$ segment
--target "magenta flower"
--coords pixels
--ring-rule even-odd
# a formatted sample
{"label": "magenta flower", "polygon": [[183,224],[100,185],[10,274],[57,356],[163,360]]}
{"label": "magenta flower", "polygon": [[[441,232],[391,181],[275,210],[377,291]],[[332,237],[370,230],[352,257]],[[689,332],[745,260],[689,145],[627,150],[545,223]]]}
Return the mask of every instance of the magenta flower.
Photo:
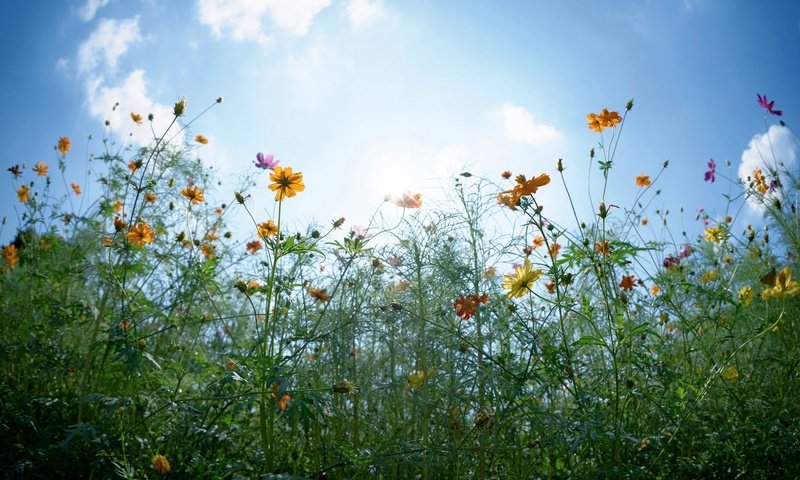
{"label": "magenta flower", "polygon": [[708,182],[714,183],[715,179],[715,175],[716,165],[712,157],[708,162],[708,166],[709,170],[705,173],[704,179],[707,183]]}
{"label": "magenta flower", "polygon": [[768,101],[766,95],[763,96],[757,93],[757,101],[759,105],[765,109],[771,114],[777,116],[782,116],[782,110],[776,110],[773,108],[775,101]]}
{"label": "magenta flower", "polygon": [[257,161],[254,163],[257,168],[274,170],[275,167],[279,164],[279,160],[275,160],[273,154],[269,154],[265,155],[260,152],[257,155]]}

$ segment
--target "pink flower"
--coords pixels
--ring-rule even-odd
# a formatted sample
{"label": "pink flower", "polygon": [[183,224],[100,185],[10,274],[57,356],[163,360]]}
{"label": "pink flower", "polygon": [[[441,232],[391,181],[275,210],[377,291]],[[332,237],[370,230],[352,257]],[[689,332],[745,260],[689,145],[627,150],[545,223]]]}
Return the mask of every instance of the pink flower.
{"label": "pink flower", "polygon": [[367,239],[368,237],[367,231],[364,227],[356,225],[352,227],[352,232],[354,236],[354,238]]}
{"label": "pink flower", "polygon": [[782,116],[782,110],[776,110],[773,108],[774,104],[774,100],[770,102],[765,95],[763,96],[757,93],[757,101],[759,105],[765,109],[771,114],[777,116]]}
{"label": "pink flower", "polygon": [[708,166],[709,170],[705,173],[704,179],[707,183],[708,182],[714,183],[715,179],[715,175],[716,165],[712,157],[708,162]]}
{"label": "pink flower", "polygon": [[275,160],[273,154],[269,154],[265,155],[260,152],[257,155],[257,161],[254,163],[257,168],[274,170],[275,167],[279,164],[279,160]]}

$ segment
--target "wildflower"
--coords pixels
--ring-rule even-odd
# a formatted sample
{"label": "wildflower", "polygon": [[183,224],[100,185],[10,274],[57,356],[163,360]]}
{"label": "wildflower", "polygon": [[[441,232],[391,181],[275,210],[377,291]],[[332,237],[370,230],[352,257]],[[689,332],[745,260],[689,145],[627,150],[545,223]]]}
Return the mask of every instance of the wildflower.
{"label": "wildflower", "polygon": [[18,178],[22,175],[20,166],[18,164],[14,166],[7,169],[13,176],[14,174],[14,178]]}
{"label": "wildflower", "polygon": [[303,179],[303,174],[299,172],[293,173],[292,168],[276,166],[273,173],[270,174],[270,179],[273,183],[269,185],[269,189],[276,192],[275,201],[281,201],[287,197],[294,197],[299,192],[304,190],[305,186],[302,181]]}
{"label": "wildflower", "polygon": [[257,241],[252,241],[247,243],[246,246],[247,252],[250,254],[256,254],[256,252],[263,248],[263,244],[260,241],[256,240]]}
{"label": "wildflower", "polygon": [[602,254],[600,255],[606,256],[610,255],[610,243],[608,240],[601,242],[595,242],[594,246],[597,253]]}
{"label": "wildflower", "polygon": [[664,258],[662,264],[664,268],[669,270],[677,268],[677,267],[680,263],[680,258],[675,257],[671,254]]}
{"label": "wildflower", "polygon": [[491,279],[495,277],[496,275],[496,268],[493,266],[488,266],[482,273],[482,277],[486,279]]}
{"label": "wildflower", "polygon": [[505,205],[513,210],[519,203],[521,197],[535,194],[540,186],[544,186],[550,183],[550,177],[546,174],[542,174],[529,180],[523,175],[519,175],[515,178],[516,184],[512,189],[501,192],[498,196],[498,203]]}
{"label": "wildflower", "polygon": [[206,200],[203,198],[202,190],[196,185],[192,185],[181,189],[180,193],[192,203],[190,204],[198,204]]}
{"label": "wildflower", "polygon": [[107,236],[103,236],[101,240],[101,245],[104,247],[109,247],[112,245],[113,241],[111,237]]}
{"label": "wildflower", "polygon": [[274,224],[272,220],[268,220],[265,222],[263,222],[257,225],[257,229],[259,237],[266,239],[276,235],[279,233],[278,226]]}
{"label": "wildflower", "polygon": [[650,293],[652,296],[656,296],[660,295],[662,290],[661,289],[657,284],[653,284],[650,289]]}
{"label": "wildflower", "polygon": [[228,358],[225,363],[227,369],[230,370],[234,370],[236,366],[236,362],[233,360],[229,358]]}
{"label": "wildflower", "polygon": [[714,183],[715,181],[715,175],[716,165],[712,157],[709,161],[708,164],[708,171],[704,173],[706,174],[704,176],[704,181]]}
{"label": "wildflower", "polygon": [[772,287],[762,292],[762,299],[766,300],[771,297],[780,300],[800,294],[800,283],[791,279],[791,271],[789,267],[784,267],[776,276]]}
{"label": "wildflower", "polygon": [[418,370],[415,372],[408,375],[407,379],[412,389],[413,388],[417,388],[421,386],[427,379],[435,373],[435,367],[430,367],[426,370]]}
{"label": "wildflower", "polygon": [[692,247],[688,244],[686,244],[680,253],[679,256],[680,259],[686,258],[691,255],[693,251]]}
{"label": "wildflower", "polygon": [[43,162],[37,162],[33,168],[33,171],[39,176],[46,176],[48,172],[48,168],[46,164]]}
{"label": "wildflower", "polygon": [[144,196],[144,200],[149,203],[155,203],[157,199],[156,193],[152,192],[146,192]]}
{"label": "wildflower", "polygon": [[557,243],[553,243],[549,248],[549,253],[552,258],[555,259],[558,255],[560,251],[561,246]]}
{"label": "wildflower", "polygon": [[407,280],[401,280],[396,284],[395,289],[396,291],[401,292],[406,290],[410,287],[411,283]]}
{"label": "wildflower", "polygon": [[278,394],[281,382],[276,382],[272,394],[273,398],[276,400],[278,408],[283,412],[287,409],[289,401],[291,400],[291,396],[287,393],[283,393],[279,401],[277,396]]}
{"label": "wildflower", "polygon": [[136,161],[130,161],[127,166],[127,168],[132,172],[130,173],[135,173],[139,168],[141,165],[141,163]]}
{"label": "wildflower", "polygon": [[75,194],[79,196],[80,194],[81,196],[81,191],[79,185],[76,183],[71,183],[71,187]]}
{"label": "wildflower", "polygon": [[114,217],[113,222],[115,229],[115,231],[119,232],[123,230],[127,227],[127,223],[125,221],[118,217]]}
{"label": "wildflower", "polygon": [[118,199],[114,201],[112,206],[113,206],[115,212],[119,213],[120,212],[123,210],[123,202],[120,200]]}
{"label": "wildflower", "polygon": [[464,295],[459,296],[454,302],[453,305],[457,315],[464,320],[467,320],[477,313],[477,309],[480,304],[486,304],[488,301],[488,295],[484,294],[480,295],[475,294],[466,296]]}
{"label": "wildflower", "polygon": [[19,260],[16,245],[11,244],[3,248],[3,252],[2,253],[5,260],[9,267],[13,268],[17,264]]}
{"label": "wildflower", "polygon": [[234,287],[241,292],[247,295],[252,295],[257,292],[257,290],[261,288],[262,285],[256,280],[252,280],[246,283],[243,279],[239,279],[234,283]]}
{"label": "wildflower", "polygon": [[141,222],[129,230],[126,236],[129,241],[135,244],[139,247],[142,247],[145,243],[150,244],[153,242],[154,236],[154,232],[150,226],[145,222]]}
{"label": "wildflower", "polygon": [[713,281],[717,279],[719,275],[719,274],[718,270],[710,270],[705,272],[701,275],[701,276],[699,280],[701,283],[708,283]]}
{"label": "wildflower", "polygon": [[331,295],[327,294],[325,289],[317,289],[309,287],[307,291],[309,295],[317,304],[322,303],[326,303],[331,299]]}
{"label": "wildflower", "polygon": [[257,160],[258,161],[254,162],[257,168],[274,170],[275,167],[279,164],[279,160],[275,160],[273,154],[264,154],[260,152],[257,154]]}
{"label": "wildflower", "polygon": [[395,197],[393,201],[396,206],[403,208],[407,208],[412,209],[421,208],[422,204],[422,193],[417,193],[405,192],[397,197]]}
{"label": "wildflower", "polygon": [[622,121],[622,119],[618,112],[614,111],[610,112],[605,108],[598,114],[591,113],[586,115],[589,129],[599,133],[606,128],[612,128]]}
{"label": "wildflower", "polygon": [[635,177],[635,182],[638,187],[648,187],[651,185],[651,181],[649,176],[647,175],[643,175],[643,174]]}
{"label": "wildflower", "polygon": [[130,116],[132,120],[132,121],[138,125],[141,125],[142,123],[142,116],[131,111]]}
{"label": "wildflower", "polygon": [[736,368],[732,365],[729,365],[722,373],[722,377],[731,382],[735,382],[739,379],[739,374]]}
{"label": "wildflower", "polygon": [[512,172],[508,170],[501,172],[501,176],[502,178],[507,180],[508,178],[509,180],[512,175]]}
{"label": "wildflower", "polygon": [[176,102],[174,106],[173,113],[175,117],[179,117],[183,115],[185,111],[187,105],[187,101],[185,98],[181,98],[180,100]]}
{"label": "wildflower", "polygon": [[18,189],[16,193],[17,193],[18,198],[21,203],[26,203],[29,201],[30,195],[30,190],[28,186],[27,185],[23,185],[22,187]]}
{"label": "wildflower", "polygon": [[623,290],[632,291],[635,285],[635,277],[632,275],[624,275],[619,285]]}
{"label": "wildflower", "polygon": [[777,116],[781,116],[783,111],[774,109],[774,100],[770,102],[767,98],[765,94],[762,98],[762,94],[757,94],[757,103],[771,114]]}
{"label": "wildflower", "polygon": [[748,286],[743,286],[738,293],[737,298],[740,303],[744,305],[749,305],[753,300],[754,296],[753,292],[752,287]]}
{"label": "wildflower", "polygon": [[534,249],[538,249],[544,245],[544,238],[540,235],[536,235],[533,240],[532,243]]}
{"label": "wildflower", "polygon": [[722,226],[716,226],[705,229],[705,240],[710,243],[719,243],[725,240],[726,233],[726,229]]}
{"label": "wildflower", "polygon": [[502,286],[505,290],[508,290],[507,295],[508,298],[521,297],[531,291],[531,287],[536,280],[541,277],[542,271],[538,269],[534,269],[530,261],[526,258],[522,266],[516,266],[513,274],[505,276]]}
{"label": "wildflower", "polygon": [[71,143],[69,138],[63,135],[58,141],[56,147],[57,151],[63,156],[67,154],[71,147]]}
{"label": "wildflower", "polygon": [[761,169],[756,167],[752,173],[753,183],[757,191],[762,195],[766,194],[769,188],[766,182],[766,180]]}
{"label": "wildflower", "polygon": [[206,243],[204,243],[201,247],[201,252],[205,257],[210,259],[215,257],[216,255],[216,246],[212,244]]}
{"label": "wildflower", "polygon": [[205,136],[201,135],[197,135],[195,138],[195,142],[205,145],[208,144],[208,140]]}
{"label": "wildflower", "polygon": [[119,322],[119,327],[124,331],[129,331],[132,326],[131,322],[130,322],[126,320],[123,320]]}
{"label": "wildflower", "polygon": [[171,469],[168,459],[164,456],[160,454],[156,454],[152,459],[153,468],[158,472],[162,474],[162,475],[168,473]]}

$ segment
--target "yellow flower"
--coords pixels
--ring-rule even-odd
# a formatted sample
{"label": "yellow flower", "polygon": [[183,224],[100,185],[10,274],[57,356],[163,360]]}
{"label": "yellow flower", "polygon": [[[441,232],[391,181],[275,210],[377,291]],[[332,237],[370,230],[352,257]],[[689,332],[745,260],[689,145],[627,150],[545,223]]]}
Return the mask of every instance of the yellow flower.
{"label": "yellow flower", "polygon": [[81,191],[79,186],[77,183],[73,183],[72,182],[71,187],[76,195],[81,195]]}
{"label": "yellow flower", "polygon": [[715,280],[718,278],[719,272],[716,270],[710,270],[703,273],[699,280],[702,283],[707,283]]}
{"label": "yellow flower", "polygon": [[436,370],[434,367],[431,367],[426,370],[428,371],[418,370],[415,372],[408,375],[407,379],[409,383],[412,388],[417,388],[421,386],[428,378],[434,374]]}
{"label": "yellow flower", "polygon": [[399,196],[394,198],[394,204],[400,207],[412,209],[421,208],[422,204],[422,193],[417,193],[405,192]]}
{"label": "yellow flower", "polygon": [[652,296],[656,296],[660,295],[662,290],[661,289],[657,284],[651,285],[650,292]]}
{"label": "yellow flower", "polygon": [[195,142],[205,145],[206,144],[208,144],[208,139],[202,135],[197,135],[195,138]]}
{"label": "yellow flower", "polygon": [[771,297],[780,300],[790,297],[797,296],[800,292],[800,283],[791,279],[791,271],[789,267],[785,267],[778,274],[775,279],[774,286],[762,292],[762,299],[766,300]]}
{"label": "yellow flower", "polygon": [[135,244],[139,247],[142,247],[145,243],[150,244],[154,241],[154,232],[150,226],[145,222],[142,222],[130,229],[126,236],[130,242]]}
{"label": "yellow flower", "polygon": [[277,225],[271,220],[267,220],[266,222],[263,222],[257,225],[258,236],[264,239],[272,237],[278,234],[279,232]]}
{"label": "yellow flower", "polygon": [[206,200],[203,198],[202,190],[196,185],[192,185],[181,189],[181,194],[191,202],[191,204],[198,204]]}
{"label": "yellow flower", "polygon": [[58,152],[63,156],[67,154],[70,149],[71,145],[70,139],[65,136],[60,138],[58,142],[56,147]]}
{"label": "yellow flower", "polygon": [[142,116],[135,113],[131,112],[130,116],[131,116],[132,121],[138,125],[141,125],[142,123]]}
{"label": "yellow flower", "polygon": [[274,170],[270,175],[270,179],[273,183],[268,186],[269,189],[276,192],[275,201],[281,201],[287,197],[293,197],[299,192],[305,189],[303,182],[303,174],[299,172],[293,174],[292,167],[286,167],[276,166]]}
{"label": "yellow flower", "polygon": [[43,162],[39,162],[33,167],[33,171],[39,176],[46,176],[48,171],[48,169],[47,165]]}
{"label": "yellow flower", "polygon": [[168,473],[171,469],[168,459],[164,456],[160,454],[156,454],[152,459],[153,468],[158,472],[162,474]]}
{"label": "yellow flower", "polygon": [[511,298],[520,297],[531,291],[532,284],[542,275],[542,271],[538,269],[534,269],[530,261],[525,258],[523,265],[515,268],[514,274],[505,276],[502,286],[507,291],[507,297]]}
{"label": "yellow flower", "polygon": [[743,286],[739,291],[737,297],[739,302],[745,305],[752,303],[754,297],[752,287],[748,286]]}
{"label": "yellow flower", "polygon": [[609,112],[605,107],[599,114],[590,113],[586,115],[589,129],[599,133],[605,128],[612,128],[622,121],[622,119],[618,112],[614,111]]}
{"label": "yellow flower", "polygon": [[636,186],[641,187],[647,187],[651,185],[651,181],[649,176],[647,175],[639,175],[635,177]]}
{"label": "yellow flower", "polygon": [[9,267],[13,268],[17,264],[19,260],[16,245],[11,244],[3,248],[2,254],[5,260]]}
{"label": "yellow flower", "polygon": [[28,186],[27,185],[23,185],[22,187],[17,190],[17,192],[18,198],[21,203],[26,203],[29,201],[30,197],[30,190]]}
{"label": "yellow flower", "polygon": [[732,365],[729,365],[722,373],[722,377],[731,382],[735,382],[739,379],[739,374],[736,368]]}
{"label": "yellow flower", "polygon": [[713,226],[715,227],[710,227],[705,230],[705,241],[712,243],[718,243],[723,242],[726,236],[726,229],[722,226]]}
{"label": "yellow flower", "polygon": [[769,188],[766,182],[766,180],[760,168],[756,168],[752,173],[753,183],[758,192],[762,195],[766,194]]}

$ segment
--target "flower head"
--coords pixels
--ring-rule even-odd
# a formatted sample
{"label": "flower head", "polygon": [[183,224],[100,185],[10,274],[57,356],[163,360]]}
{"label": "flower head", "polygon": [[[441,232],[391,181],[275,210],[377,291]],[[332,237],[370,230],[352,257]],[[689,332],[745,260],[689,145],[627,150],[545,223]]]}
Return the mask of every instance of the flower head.
{"label": "flower head", "polygon": [[278,227],[272,220],[268,220],[265,222],[263,222],[257,225],[258,236],[264,239],[269,238],[278,234],[279,232]]}
{"label": "flower head", "polygon": [[197,135],[195,138],[195,142],[205,145],[206,144],[208,144],[208,140],[205,136],[201,135]]}
{"label": "flower head", "polygon": [[203,198],[202,190],[196,185],[192,185],[181,189],[181,194],[191,202],[191,204],[198,204],[206,200]]}
{"label": "flower head", "polygon": [[760,106],[766,110],[771,114],[775,116],[781,116],[783,111],[774,109],[774,100],[769,102],[765,94],[762,98],[762,94],[757,94],[757,101]]}
{"label": "flower head", "polygon": [[753,300],[754,296],[752,287],[748,285],[749,286],[743,286],[739,291],[737,296],[737,300],[741,303],[745,305],[749,305]]}
{"label": "flower head", "polygon": [[13,268],[17,264],[19,260],[16,246],[13,243],[3,248],[2,254],[5,260],[9,267]]}
{"label": "flower head", "polygon": [[270,174],[270,179],[273,183],[269,185],[269,189],[276,192],[275,201],[281,201],[287,197],[293,197],[299,192],[303,191],[306,187],[303,183],[303,174],[299,172],[294,173],[291,167],[284,167],[276,166],[273,173]]}
{"label": "flower head", "polygon": [[715,243],[717,244],[725,240],[727,232],[724,226],[719,225],[717,226],[710,227],[704,230],[705,236],[705,240],[710,243]]}
{"label": "flower head", "polygon": [[622,119],[619,113],[615,111],[610,112],[605,108],[598,114],[591,113],[586,115],[589,129],[599,133],[606,128],[613,128],[622,121]]}
{"label": "flower head", "polygon": [[624,275],[619,285],[623,290],[632,291],[635,285],[635,277],[632,275]]}
{"label": "flower head", "polygon": [[247,242],[246,247],[248,253],[251,254],[255,254],[264,247],[263,246],[263,245],[260,241],[256,240],[255,241]]}
{"label": "flower head", "polygon": [[526,258],[522,266],[516,266],[513,274],[505,276],[502,286],[505,290],[508,290],[507,295],[510,298],[521,297],[531,291],[532,284],[542,275],[542,271],[538,269],[534,269],[532,263]]}
{"label": "flower head", "polygon": [[770,298],[775,298],[779,300],[800,295],[800,283],[792,279],[791,274],[791,269],[788,267],[784,267],[775,277],[774,283],[772,287],[762,292],[762,299],[766,300]]}
{"label": "flower head", "polygon": [[331,295],[327,294],[325,289],[317,289],[309,287],[307,291],[310,297],[317,303],[326,303],[331,299]]}
{"label": "flower head", "polygon": [[704,178],[704,181],[714,183],[715,179],[716,164],[712,157],[711,159],[710,157],[708,164],[708,170],[709,171],[705,172]]}
{"label": "flower head", "polygon": [[71,187],[75,194],[76,195],[81,195],[81,193],[80,186],[76,183],[71,183]]}
{"label": "flower head", "polygon": [[130,113],[130,114],[132,121],[138,125],[141,125],[142,123],[142,116],[133,112]]}
{"label": "flower head", "polygon": [[640,187],[648,187],[651,185],[651,181],[649,176],[647,175],[643,175],[643,174],[635,177],[635,181],[637,186]]}
{"label": "flower head", "polygon": [[487,304],[489,297],[485,294],[480,295],[475,294],[467,296],[461,295],[454,301],[453,306],[456,312],[456,315],[465,320],[467,320],[477,313],[477,309],[480,304]]}
{"label": "flower head", "polygon": [[529,180],[523,175],[519,175],[515,178],[516,184],[512,189],[506,190],[498,194],[498,203],[507,206],[513,210],[519,203],[521,197],[534,194],[539,190],[537,189],[550,183],[550,177],[544,173]]}
{"label": "flower head", "polygon": [[33,171],[39,176],[46,176],[48,172],[48,166],[43,162],[37,162],[33,168]]}
{"label": "flower head", "polygon": [[278,395],[280,388],[281,382],[276,382],[273,389],[272,396],[276,401],[278,407],[282,412],[286,410],[291,399],[291,397],[288,393],[284,393],[278,401]]}
{"label": "flower head", "polygon": [[71,143],[69,137],[63,136],[58,140],[56,147],[57,151],[63,156],[67,154],[70,149]]}
{"label": "flower head", "polygon": [[126,236],[129,241],[141,248],[145,244],[151,244],[154,239],[154,230],[145,222],[141,222],[130,229]]}
{"label": "flower head", "polygon": [[24,185],[18,189],[16,193],[17,193],[18,198],[21,203],[26,203],[29,201],[30,197],[30,190],[28,186]]}
{"label": "flower head", "polygon": [[422,204],[422,194],[418,193],[404,192],[399,196],[394,198],[394,204],[399,207],[411,209],[421,208]]}
{"label": "flower head", "polygon": [[168,473],[171,469],[168,459],[164,455],[158,454],[152,458],[152,464],[154,469],[158,472],[162,474]]}
{"label": "flower head", "polygon": [[260,152],[257,155],[257,161],[254,163],[257,168],[274,170],[275,167],[279,164],[279,160],[275,160],[273,154],[269,153],[265,155]]}
{"label": "flower head", "polygon": [[11,168],[10,166],[7,170],[16,178],[20,177],[22,174],[19,164],[12,166]]}

